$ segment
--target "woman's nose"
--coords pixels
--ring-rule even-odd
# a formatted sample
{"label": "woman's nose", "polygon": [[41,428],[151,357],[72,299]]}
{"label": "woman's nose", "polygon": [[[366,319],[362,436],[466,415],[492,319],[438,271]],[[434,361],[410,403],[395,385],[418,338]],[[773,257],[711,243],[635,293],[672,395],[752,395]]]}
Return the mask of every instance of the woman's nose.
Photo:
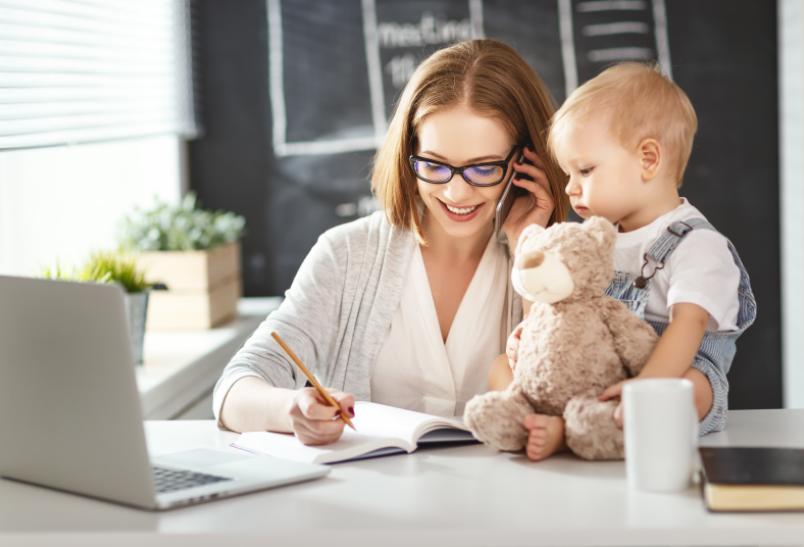
{"label": "woman's nose", "polygon": [[468,182],[466,182],[462,175],[456,173],[448,183],[447,183],[445,191],[445,196],[455,203],[460,204],[467,197],[473,193],[474,189]]}

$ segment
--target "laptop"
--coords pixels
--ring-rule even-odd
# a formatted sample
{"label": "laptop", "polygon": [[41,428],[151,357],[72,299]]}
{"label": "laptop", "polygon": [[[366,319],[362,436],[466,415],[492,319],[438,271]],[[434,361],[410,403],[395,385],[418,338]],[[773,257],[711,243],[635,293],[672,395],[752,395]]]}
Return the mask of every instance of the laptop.
{"label": "laptop", "polygon": [[139,395],[130,347],[123,291],[114,285],[0,276],[0,435],[4,441],[0,456],[0,475],[7,478],[152,510],[161,510],[322,477],[330,471],[327,467],[262,456],[199,448],[150,459],[147,449]]}

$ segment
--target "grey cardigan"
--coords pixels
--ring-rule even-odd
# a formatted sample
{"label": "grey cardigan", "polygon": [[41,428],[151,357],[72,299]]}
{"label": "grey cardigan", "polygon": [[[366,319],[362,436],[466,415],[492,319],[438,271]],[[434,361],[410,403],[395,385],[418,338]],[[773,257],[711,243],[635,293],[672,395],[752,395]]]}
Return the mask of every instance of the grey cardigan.
{"label": "grey cardigan", "polygon": [[[269,315],[226,366],[213,391],[213,411],[219,423],[221,408],[227,393],[236,381],[247,376],[260,377],[273,386],[294,389],[304,387],[306,378],[295,367],[271,337],[270,332],[275,330],[324,385],[351,393],[359,400],[370,400],[370,369],[384,341],[400,299],[410,260],[418,242],[410,230],[392,227],[382,211],[333,228],[322,234],[301,265],[280,307]],[[506,292],[506,310],[501,333],[501,347],[505,347],[504,340],[522,318],[521,298],[512,290],[509,277]]]}

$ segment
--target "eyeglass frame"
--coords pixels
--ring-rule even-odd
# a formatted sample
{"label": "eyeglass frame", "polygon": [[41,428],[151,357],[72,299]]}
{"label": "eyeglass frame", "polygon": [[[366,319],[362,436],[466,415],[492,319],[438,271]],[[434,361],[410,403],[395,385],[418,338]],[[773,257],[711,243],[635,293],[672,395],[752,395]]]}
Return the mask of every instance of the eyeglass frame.
{"label": "eyeglass frame", "polygon": [[[497,186],[505,180],[509,164],[517,149],[522,148],[522,144],[517,143],[513,145],[511,150],[505,159],[496,161],[482,162],[456,167],[446,162],[441,161],[416,155],[410,155],[408,159],[409,164],[416,178],[421,180],[430,184],[439,185],[446,184],[452,180],[456,174],[460,174],[464,181],[468,184],[475,187],[485,188]],[[476,183],[467,179],[464,175],[464,171],[472,167],[497,166],[504,169],[500,179],[492,183]],[[423,177],[417,172],[414,163],[416,161],[423,161],[449,168],[450,170],[450,177],[443,181],[433,181]]]}

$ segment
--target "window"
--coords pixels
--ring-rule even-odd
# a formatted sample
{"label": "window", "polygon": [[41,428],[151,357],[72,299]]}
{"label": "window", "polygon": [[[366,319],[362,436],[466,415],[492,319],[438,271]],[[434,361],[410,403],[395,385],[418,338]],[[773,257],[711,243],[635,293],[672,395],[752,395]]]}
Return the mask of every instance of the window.
{"label": "window", "polygon": [[119,222],[134,206],[150,204],[155,195],[168,201],[178,199],[185,184],[184,139],[197,134],[193,95],[190,0],[1,0],[0,5],[0,273],[37,275],[43,266],[57,262],[69,267],[84,259],[91,250],[115,247]]}
{"label": "window", "polygon": [[32,0],[8,0],[0,3],[0,150],[69,144],[169,133],[192,137],[196,132],[193,107],[189,0],[106,0],[102,1]]}

